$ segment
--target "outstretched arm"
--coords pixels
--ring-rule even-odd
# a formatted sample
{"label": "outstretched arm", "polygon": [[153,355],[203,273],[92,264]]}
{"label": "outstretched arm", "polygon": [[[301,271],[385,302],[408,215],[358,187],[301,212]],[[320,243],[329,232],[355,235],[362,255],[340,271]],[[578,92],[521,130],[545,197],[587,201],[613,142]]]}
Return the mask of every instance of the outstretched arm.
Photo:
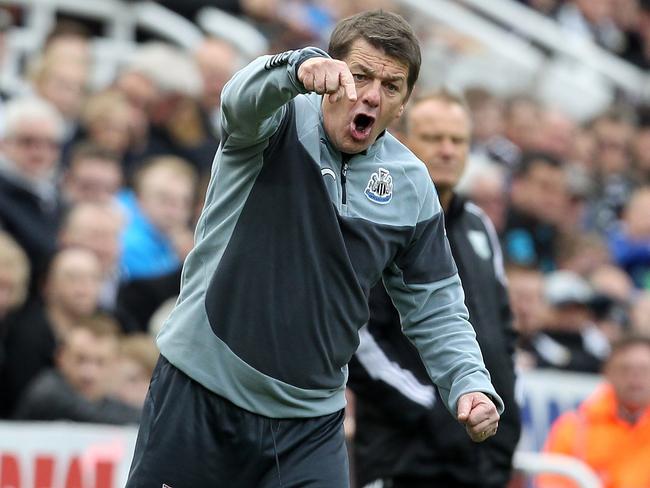
{"label": "outstretched arm", "polygon": [[251,145],[266,139],[274,133],[283,117],[285,104],[299,94],[312,91],[322,94],[329,94],[330,101],[336,101],[344,94],[351,100],[356,100],[356,92],[353,78],[345,62],[332,59],[323,51],[316,48],[309,47],[295,51],[290,51],[272,56],[268,55],[258,58],[234,75],[224,88],[222,95],[222,126],[231,144],[242,146]]}

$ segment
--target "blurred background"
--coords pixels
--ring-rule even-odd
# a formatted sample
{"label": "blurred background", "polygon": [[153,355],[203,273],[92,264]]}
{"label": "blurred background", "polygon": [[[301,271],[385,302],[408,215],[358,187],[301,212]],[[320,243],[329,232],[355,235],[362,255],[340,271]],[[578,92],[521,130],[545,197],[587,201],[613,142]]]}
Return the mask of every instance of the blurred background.
{"label": "blurred background", "polygon": [[[601,380],[599,374],[612,342],[626,333],[650,334],[650,76],[650,0],[158,0],[0,0],[0,419],[0,486],[80,486],[119,487],[128,468],[137,421],[157,353],[153,339],[177,297],[182,261],[193,246],[193,233],[220,138],[219,105],[221,88],[235,71],[259,55],[312,45],[325,48],[335,22],[361,10],[381,8],[402,13],[414,27],[422,43],[423,63],[417,92],[443,86],[464,93],[474,120],[469,168],[458,190],[486,211],[501,238],[519,344],[516,360],[524,430],[516,463],[521,487],[547,459],[539,453],[553,419],[585,398]],[[391,130],[400,138],[399,123]]]}

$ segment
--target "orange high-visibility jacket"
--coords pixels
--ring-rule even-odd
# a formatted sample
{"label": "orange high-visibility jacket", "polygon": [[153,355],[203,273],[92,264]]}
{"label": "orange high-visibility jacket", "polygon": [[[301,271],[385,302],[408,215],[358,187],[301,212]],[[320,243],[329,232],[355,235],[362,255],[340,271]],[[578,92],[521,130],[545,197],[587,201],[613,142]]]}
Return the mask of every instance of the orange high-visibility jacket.
{"label": "orange high-visibility jacket", "polygon": [[[592,468],[601,479],[605,488],[650,488],[650,405],[635,424],[631,424],[621,419],[617,413],[618,405],[613,388],[609,385],[602,385],[586,400],[580,406],[578,410],[566,413],[559,417],[553,425],[544,448],[545,452],[564,454],[579,458]],[[577,486],[566,478],[555,476],[540,476],[537,481],[538,488],[562,488]]]}

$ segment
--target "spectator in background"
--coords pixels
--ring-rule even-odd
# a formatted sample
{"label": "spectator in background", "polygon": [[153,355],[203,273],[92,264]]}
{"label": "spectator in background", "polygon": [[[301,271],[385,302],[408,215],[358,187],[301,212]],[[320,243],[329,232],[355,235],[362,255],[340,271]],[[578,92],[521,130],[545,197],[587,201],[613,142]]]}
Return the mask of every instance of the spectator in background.
{"label": "spectator in background", "polygon": [[196,172],[189,163],[179,158],[169,156],[152,159],[138,170],[134,177],[134,198],[127,196],[122,200],[127,204],[128,220],[123,236],[122,268],[124,281],[142,278],[150,278],[174,272],[179,268],[193,244],[193,237],[190,225],[197,182]]}
{"label": "spectator in background", "polygon": [[64,119],[65,123],[64,141],[68,142],[73,139],[78,129],[79,118],[83,104],[88,92],[90,71],[90,65],[75,57],[69,57],[63,52],[48,55],[46,50],[44,55],[37,59],[31,68],[29,75],[35,94],[51,103],[57,109]]}
{"label": "spectator in background", "polygon": [[43,46],[42,52],[45,57],[49,57],[61,59],[66,58],[71,61],[75,61],[91,69],[93,63],[91,43],[90,44],[91,33],[86,24],[72,19],[58,19],[52,30],[48,33]]}
{"label": "spectator in background", "polygon": [[53,259],[43,287],[43,302],[33,301],[19,313],[13,315],[8,327],[6,342],[6,360],[0,383],[0,401],[4,415],[9,413],[13,407],[15,402],[26,386],[39,372],[53,365],[55,349],[58,342],[65,333],[81,321],[95,314],[98,310],[98,301],[101,279],[100,263],[95,255],[90,251],[78,248],[71,248],[60,251]]}
{"label": "spectator in background", "polygon": [[576,230],[572,232],[563,233],[558,242],[556,257],[557,268],[562,270],[571,271],[581,276],[585,277],[589,276],[592,272],[602,265],[610,263],[610,257],[607,245],[603,238],[597,234],[591,233],[586,233]]}
{"label": "spectator in background", "polygon": [[644,70],[650,69],[650,0],[638,0],[634,20],[635,23],[632,28],[633,32],[627,31],[628,44],[622,55],[627,60]]}
{"label": "spectator in background", "polygon": [[504,135],[505,127],[505,107],[502,101],[487,90],[479,87],[471,87],[466,90],[465,94],[472,117],[473,122],[472,129],[472,146],[471,150],[473,159],[477,157],[486,158],[504,166],[508,173],[514,168],[520,156],[520,148]]}
{"label": "spectator in background", "polygon": [[536,141],[537,149],[550,154],[563,161],[568,161],[571,156],[577,132],[577,126],[575,121],[566,113],[559,108],[547,108],[542,110],[538,128],[538,140]]}
{"label": "spectator in background", "polygon": [[595,184],[594,191],[590,199],[587,217],[587,228],[603,234],[610,230],[613,224],[620,218],[622,209],[635,185],[633,180],[632,145],[635,134],[635,121],[626,111],[619,109],[611,109],[595,118],[590,124],[590,128],[595,138],[596,149],[594,153],[591,176]]}
{"label": "spectator in background", "polygon": [[[512,456],[520,434],[520,418],[514,395],[514,356],[515,340],[505,285],[505,275],[497,236],[486,215],[476,206],[453,192],[463,173],[469,151],[471,125],[470,114],[462,98],[443,89],[413,102],[407,114],[407,130],[408,146],[426,165],[444,211],[446,233],[464,288],[470,320],[497,393],[504,399],[506,409],[500,420],[497,434],[483,445],[473,444],[456,420],[451,418],[428,377],[417,351],[402,333],[400,317],[382,283],[372,289],[370,295],[370,322],[359,334],[360,344],[350,367],[348,384],[355,393],[357,414],[354,447],[358,486],[382,482],[396,488],[413,488],[439,486],[495,488],[507,485],[511,475]],[[433,253],[422,258],[433,259]]]}
{"label": "spectator in background", "polygon": [[132,334],[121,338],[119,349],[111,377],[110,396],[126,404],[142,410],[154,368],[158,360],[159,352],[151,335],[142,333],[143,334]]}
{"label": "spectator in background", "polygon": [[544,296],[544,276],[538,269],[515,266],[510,265],[507,270],[509,299],[513,317],[513,327],[518,335],[518,341],[515,359],[517,369],[526,370],[535,368],[538,364],[534,352],[533,341],[537,335],[546,325],[550,319],[550,310]]}
{"label": "spectator in background", "polygon": [[91,143],[79,143],[72,148],[70,160],[68,166],[65,170],[61,182],[61,189],[63,196],[68,203],[74,205],[81,203],[93,203],[106,204],[115,203],[117,195],[123,184],[123,172],[120,160],[115,154]]}
{"label": "spectator in background", "polygon": [[[0,230],[0,323],[1,325],[9,313],[21,307],[27,299],[30,275],[30,262],[25,252],[13,238],[6,232]],[[0,344],[4,337],[3,328],[0,324]]]}
{"label": "spectator in background", "polygon": [[[13,25],[13,20],[11,15],[6,9],[0,9],[0,65],[3,67],[7,49],[7,34]],[[0,88],[0,137],[4,134],[5,124],[5,104],[9,99],[9,95],[4,89]]]}
{"label": "spectator in background", "polygon": [[636,190],[625,205],[621,221],[609,231],[608,236],[609,247],[614,262],[628,273],[638,288],[650,289],[650,186],[645,186]]}
{"label": "spectator in background", "polygon": [[[219,142],[206,129],[201,118],[199,102],[203,84],[200,72],[193,59],[186,53],[178,48],[159,42],[152,42],[139,48],[123,74],[127,79],[118,79],[117,85],[127,90],[132,98],[135,93],[147,101],[144,105],[149,125],[145,141],[139,155],[141,159],[163,155],[174,155],[187,160],[199,171],[209,170]],[[136,168],[126,168],[128,178]]]}
{"label": "spectator in background", "polygon": [[67,420],[79,422],[107,423],[116,424],[137,423],[139,419],[140,409],[109,397],[110,383],[118,352],[119,344],[118,326],[111,318],[103,316],[93,316],[80,321],[63,334],[57,347],[55,366],[42,372],[30,383],[18,402],[14,417],[19,420]]}
{"label": "spectator in background", "polygon": [[547,153],[526,153],[513,176],[511,187],[511,200],[506,223],[502,236],[504,254],[507,262],[527,266],[536,266],[546,273],[556,268],[556,246],[560,234],[559,227],[566,215],[568,201],[567,178],[561,161]]}
{"label": "spectator in background", "polygon": [[202,115],[205,126],[216,140],[220,140],[221,136],[220,117],[220,110],[221,92],[225,83],[229,80],[241,63],[236,49],[227,41],[220,39],[207,37],[194,51],[194,58],[202,77],[203,82],[200,103],[202,111]]}
{"label": "spectator in background", "polygon": [[98,257],[101,268],[101,286],[99,300],[100,305],[104,310],[113,311],[116,307],[116,298],[121,277],[120,267],[121,255],[121,235],[124,227],[125,217],[122,211],[118,206],[111,203],[89,202],[83,202],[75,205],[70,209],[61,227],[58,239],[59,243],[62,247],[80,247],[91,251]]}
{"label": "spectator in background", "polygon": [[[637,184],[642,186],[646,185],[650,185],[650,106],[642,106],[638,111],[638,121],[636,133],[633,143],[633,179]],[[650,34],[650,22],[648,28]]]}
{"label": "spectator in background", "polygon": [[5,348],[5,339],[7,331],[7,318],[10,313],[19,309],[25,303],[28,292],[30,273],[30,264],[27,255],[11,236],[4,231],[0,231],[0,378],[6,355]]}
{"label": "spectator in background", "polygon": [[500,99],[495,96],[488,90],[482,87],[475,86],[466,88],[464,95],[473,120],[471,140],[471,148],[472,154],[485,154],[489,151],[489,147],[494,139],[503,139],[502,135],[504,127],[504,109],[503,104]]}
{"label": "spectator in background", "polygon": [[33,275],[40,275],[47,266],[47,261],[56,250],[56,235],[62,211],[62,206],[55,183],[55,175],[59,158],[64,130],[63,121],[55,108],[45,101],[35,98],[21,98],[13,100],[7,104],[5,114],[5,132],[0,142],[0,225],[12,235],[27,253],[34,268]]}
{"label": "spectator in background", "polygon": [[[136,279],[125,282],[120,286],[117,301],[118,310],[125,312],[138,323],[141,331],[147,331],[155,336],[157,332],[171,310],[180,291],[181,275],[182,268],[180,267],[175,271],[151,278]],[[203,174],[199,180],[194,207],[191,228],[196,226],[204,205],[206,192],[209,184],[210,174]],[[155,321],[155,332],[152,332],[152,321]],[[165,303],[171,303],[171,308],[167,307]]]}
{"label": "spectator in background", "polygon": [[592,41],[604,48],[614,53],[621,53],[624,48],[624,36],[613,20],[614,14],[614,2],[610,0],[567,0],[559,9],[556,16],[558,23],[568,31],[576,35]]}
{"label": "spectator in background", "polygon": [[632,305],[630,313],[631,325],[631,329],[634,333],[643,335],[650,336],[650,291],[643,291],[636,295]]}
{"label": "spectator in background", "polygon": [[493,151],[492,157],[503,164],[511,172],[517,167],[522,153],[538,150],[538,136],[539,122],[542,110],[540,103],[531,96],[523,95],[514,95],[505,100],[504,109],[504,136],[511,144],[502,144],[500,152]]}
{"label": "spectator in background", "polygon": [[137,145],[133,138],[138,133],[133,122],[138,120],[138,113],[129,102],[125,94],[117,89],[108,89],[89,96],[81,112],[81,122],[80,139],[86,139],[97,147],[114,154],[126,169],[130,166],[137,154]]}
{"label": "spectator in background", "polygon": [[491,162],[479,161],[472,159],[456,189],[459,194],[467,198],[481,208],[490,219],[497,233],[501,234],[505,227],[508,202],[508,186],[506,170],[501,166]]}
{"label": "spectator in background", "polygon": [[611,297],[616,300],[627,302],[632,300],[636,292],[633,281],[620,267],[608,262],[609,263],[603,263],[595,267],[587,276],[593,288],[597,292]]}
{"label": "spectator in background", "polygon": [[[604,488],[645,487],[650,486],[650,470],[647,463],[650,458],[650,339],[646,336],[628,336],[615,343],[604,367],[605,383],[580,405],[577,410],[565,413],[554,422],[543,451],[576,457],[591,467],[603,483]],[[538,488],[555,488],[574,487],[574,483],[562,477],[548,475],[538,478]]]}
{"label": "spectator in background", "polygon": [[[146,54],[136,50],[134,57],[121,69],[112,86],[125,96],[131,108],[131,139],[134,154],[141,154],[147,143],[149,131],[149,110],[158,96],[158,90],[152,78],[143,65]],[[124,169],[129,171],[132,161],[126,160]]]}
{"label": "spectator in background", "polygon": [[548,320],[541,331],[534,335],[530,341],[531,352],[534,356],[537,367],[550,367],[564,370],[595,373],[599,371],[610,349],[608,338],[596,325],[594,313],[591,307],[595,298],[594,290],[585,279],[569,271],[557,271],[546,275],[544,286],[544,296],[551,309]]}
{"label": "spectator in background", "polygon": [[619,338],[631,327],[631,308],[638,292],[628,274],[619,267],[610,263],[603,263],[593,269],[587,276],[589,282],[596,294],[592,307],[595,313],[595,321],[598,327],[608,338],[610,342],[614,341]]}

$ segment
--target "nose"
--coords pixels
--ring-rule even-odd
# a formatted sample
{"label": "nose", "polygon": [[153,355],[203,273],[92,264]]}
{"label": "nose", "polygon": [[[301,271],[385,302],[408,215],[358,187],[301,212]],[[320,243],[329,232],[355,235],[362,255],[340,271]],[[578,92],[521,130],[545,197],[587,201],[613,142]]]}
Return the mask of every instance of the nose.
{"label": "nose", "polygon": [[380,100],[381,80],[374,80],[367,85],[366,89],[363,93],[363,102],[373,108],[379,106]]}
{"label": "nose", "polygon": [[440,147],[440,153],[447,157],[451,157],[455,154],[456,148],[456,147],[452,140],[448,138],[444,138],[441,142]]}

